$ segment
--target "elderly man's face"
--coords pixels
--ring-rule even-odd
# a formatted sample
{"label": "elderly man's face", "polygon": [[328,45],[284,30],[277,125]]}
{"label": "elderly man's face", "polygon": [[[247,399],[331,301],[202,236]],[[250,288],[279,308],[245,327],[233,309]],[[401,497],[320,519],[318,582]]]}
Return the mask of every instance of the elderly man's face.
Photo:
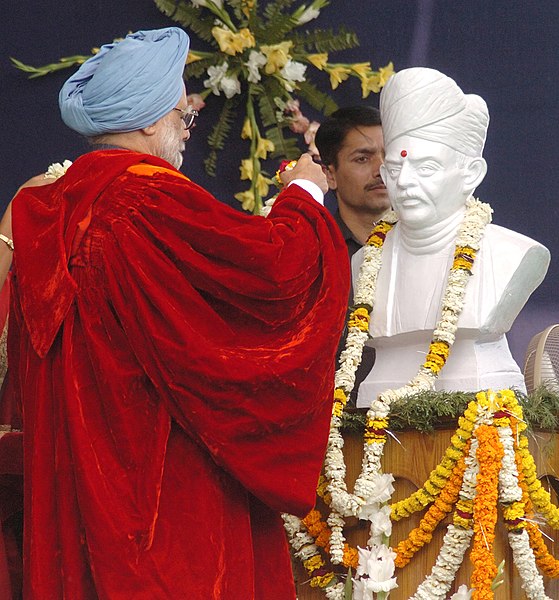
{"label": "elderly man's face", "polygon": [[[181,117],[180,111],[173,110],[157,122],[159,129],[154,144],[155,148],[153,153],[157,156],[165,160],[178,169],[182,166],[183,159],[182,153],[185,151],[185,144],[190,136],[190,131],[186,129],[184,122]],[[188,107],[186,91],[185,90],[177,106],[181,110],[186,110]]]}
{"label": "elderly man's face", "polygon": [[455,150],[443,144],[409,136],[402,136],[395,139],[386,149],[385,161],[382,171],[392,205],[402,221],[410,228],[423,228],[439,223],[462,208],[468,195],[465,184],[465,170],[457,164],[459,156]]}

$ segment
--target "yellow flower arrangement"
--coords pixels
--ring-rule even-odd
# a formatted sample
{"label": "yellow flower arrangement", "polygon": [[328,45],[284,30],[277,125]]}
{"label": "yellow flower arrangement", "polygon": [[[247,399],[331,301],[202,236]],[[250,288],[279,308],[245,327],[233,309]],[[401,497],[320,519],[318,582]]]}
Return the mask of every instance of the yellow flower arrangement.
{"label": "yellow flower arrangement", "polygon": [[[347,64],[329,62],[331,54],[359,46],[357,36],[341,27],[339,32],[314,30],[308,25],[333,0],[314,0],[294,6],[295,2],[244,0],[201,1],[197,0],[153,0],[157,8],[192,35],[196,34],[204,44],[211,46],[211,51],[201,51],[193,38],[185,72],[190,92],[195,91],[194,80],[202,80],[201,101],[207,101],[210,96],[221,96],[222,108],[212,113],[217,115],[215,124],[207,139],[210,152],[204,163],[208,174],[216,175],[218,152],[222,150],[236,120],[244,122],[241,139],[250,140],[249,159],[253,161],[253,175],[249,189],[235,194],[245,209],[259,214],[262,206],[262,199],[267,193],[268,176],[260,163],[268,158],[289,160],[298,158],[302,151],[297,136],[304,132],[293,126],[293,119],[289,107],[298,97],[319,113],[327,115],[338,108],[328,91],[322,91],[313,81],[311,74],[313,68],[323,81],[322,85],[333,90],[351,76],[361,81],[363,96],[379,91],[393,71],[392,62],[376,72],[367,61]],[[74,55],[37,68],[13,59],[13,64],[33,78],[81,64],[91,55]]]}
{"label": "yellow flower arrangement", "polygon": [[243,52],[245,49],[254,47],[256,42],[254,37],[248,28],[243,28],[236,33],[226,28],[216,26],[212,28],[211,32],[215,40],[218,42],[220,50],[224,53],[233,56]]}

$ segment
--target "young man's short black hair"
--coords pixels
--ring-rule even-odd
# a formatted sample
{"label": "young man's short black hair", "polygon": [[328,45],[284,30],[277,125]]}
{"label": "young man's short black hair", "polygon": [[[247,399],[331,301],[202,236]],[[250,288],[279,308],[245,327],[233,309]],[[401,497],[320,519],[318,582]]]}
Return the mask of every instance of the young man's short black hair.
{"label": "young man's short black hair", "polygon": [[381,126],[380,111],[376,108],[368,106],[353,106],[340,108],[334,112],[322,122],[316,133],[315,143],[319,151],[322,164],[337,166],[337,156],[346,136],[350,130],[360,127],[369,126]]}

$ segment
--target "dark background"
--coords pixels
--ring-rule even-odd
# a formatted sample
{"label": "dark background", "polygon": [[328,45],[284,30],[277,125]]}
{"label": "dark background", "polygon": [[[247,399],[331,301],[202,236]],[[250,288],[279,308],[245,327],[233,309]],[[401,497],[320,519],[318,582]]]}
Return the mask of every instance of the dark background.
{"label": "dark background", "polygon": [[[553,257],[559,256],[559,236],[556,230],[559,144],[557,126],[559,54],[556,47],[559,28],[559,2],[555,0],[524,1],[500,0],[334,0],[309,27],[337,28],[342,24],[359,35],[360,48],[330,56],[333,62],[370,61],[375,68],[393,60],[396,70],[411,66],[435,67],[456,80],[465,92],[481,94],[489,106],[491,120],[485,154],[490,170],[476,194],[494,206],[494,222],[535,238],[550,249]],[[151,0],[74,0],[5,0],[0,3],[0,104],[2,123],[0,206],[4,208],[22,181],[45,170],[50,163],[74,158],[86,148],[81,139],[63,125],[58,112],[56,96],[69,71],[33,80],[11,66],[10,55],[30,64],[41,65],[74,54],[88,54],[90,49],[132,31],[172,25]],[[183,171],[223,200],[233,203],[231,194],[244,188],[238,184],[238,161],[248,152],[235,131],[221,156],[216,179],[205,175],[202,162],[207,153],[206,142],[211,112],[218,104],[210,101],[201,115],[200,124],[189,143]],[[533,334],[559,320],[559,295],[555,284],[559,275],[559,262],[553,259],[548,275],[520,315],[508,338],[516,360],[522,363],[526,345]],[[357,80],[343,83],[333,95],[340,105],[362,102]],[[327,77],[313,79],[328,91]],[[366,102],[377,105],[379,96],[371,95]],[[196,37],[192,36],[192,48],[202,48]],[[194,82],[189,91],[199,91],[199,82]]]}

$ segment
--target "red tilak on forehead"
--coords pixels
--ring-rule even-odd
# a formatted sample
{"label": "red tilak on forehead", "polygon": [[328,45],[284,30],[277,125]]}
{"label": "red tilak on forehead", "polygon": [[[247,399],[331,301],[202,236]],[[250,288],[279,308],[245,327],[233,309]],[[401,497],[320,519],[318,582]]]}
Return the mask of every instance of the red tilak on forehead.
{"label": "red tilak on forehead", "polygon": [[407,156],[407,152],[406,150],[402,150],[400,154],[401,154],[401,156],[405,158]]}

